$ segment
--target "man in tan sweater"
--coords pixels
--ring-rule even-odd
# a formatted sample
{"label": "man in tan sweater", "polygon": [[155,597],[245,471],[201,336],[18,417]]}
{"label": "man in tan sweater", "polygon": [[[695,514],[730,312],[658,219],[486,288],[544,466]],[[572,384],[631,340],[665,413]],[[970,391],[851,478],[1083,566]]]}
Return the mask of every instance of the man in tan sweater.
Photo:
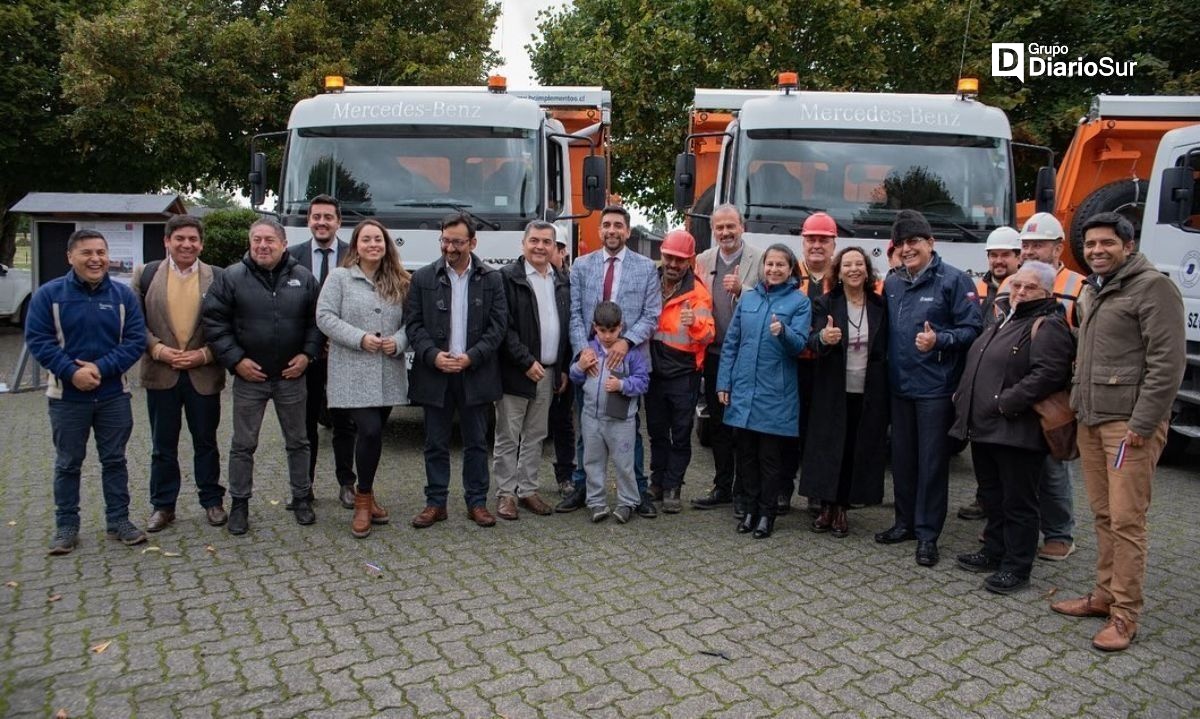
{"label": "man in tan sweater", "polygon": [[147,527],[151,533],[163,530],[174,521],[181,479],[177,450],[181,428],[181,416],[185,415],[194,450],[194,477],[200,502],[209,524],[220,527],[228,519],[223,506],[224,488],[220,483],[220,458],[216,438],[220,415],[220,394],[225,384],[225,373],[206,344],[200,318],[201,301],[219,270],[199,260],[203,245],[203,227],[197,218],[182,214],[167,221],[164,241],[168,259],[141,267],[134,273],[133,287],[140,297],[147,320],[148,347],[141,363],[140,380],[146,389],[148,413],[152,432],[152,457],[150,483],[152,511]]}

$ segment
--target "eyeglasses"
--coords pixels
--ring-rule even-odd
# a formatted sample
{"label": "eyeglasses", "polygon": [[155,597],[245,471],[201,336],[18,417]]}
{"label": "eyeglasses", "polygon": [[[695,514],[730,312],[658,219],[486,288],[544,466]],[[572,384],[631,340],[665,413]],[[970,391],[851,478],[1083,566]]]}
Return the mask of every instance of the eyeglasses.
{"label": "eyeglasses", "polygon": [[923,237],[914,236],[908,238],[897,240],[894,243],[896,247],[902,247],[906,245],[914,246],[928,239]]}
{"label": "eyeglasses", "polygon": [[467,239],[453,239],[442,236],[440,242],[442,246],[446,246],[453,247],[457,249],[460,249],[467,246],[471,240]]}
{"label": "eyeglasses", "polygon": [[1014,281],[1008,281],[1008,286],[1013,293],[1022,291],[1035,292],[1046,292],[1039,284],[1033,283],[1026,283]]}

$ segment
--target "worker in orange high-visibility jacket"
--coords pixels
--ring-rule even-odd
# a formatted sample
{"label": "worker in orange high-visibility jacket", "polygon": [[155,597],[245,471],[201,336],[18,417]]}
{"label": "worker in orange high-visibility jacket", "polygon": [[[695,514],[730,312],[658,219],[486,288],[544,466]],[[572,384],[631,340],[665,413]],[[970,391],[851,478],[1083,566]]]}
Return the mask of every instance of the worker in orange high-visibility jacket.
{"label": "worker in orange high-visibility jacket", "polygon": [[680,491],[691,456],[691,438],[706,349],[715,337],[711,292],[694,273],[695,240],[686,230],[676,230],[667,234],[661,246],[662,263],[659,272],[663,301],[657,329],[651,340],[650,350],[652,365],[649,389],[645,396],[647,420],[651,452],[651,495],[661,499],[663,513],[678,513],[681,509]]}

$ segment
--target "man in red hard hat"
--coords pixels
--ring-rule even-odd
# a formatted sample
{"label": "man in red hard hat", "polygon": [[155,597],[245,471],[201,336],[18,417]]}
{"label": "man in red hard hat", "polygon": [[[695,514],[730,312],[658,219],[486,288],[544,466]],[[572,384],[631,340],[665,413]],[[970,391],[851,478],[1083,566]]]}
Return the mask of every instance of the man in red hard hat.
{"label": "man in red hard hat", "polygon": [[674,230],[667,234],[661,246],[662,264],[659,270],[663,309],[650,345],[652,368],[646,400],[646,413],[651,452],[651,493],[662,497],[662,512],[669,514],[681,512],[680,490],[691,456],[691,437],[706,349],[715,336],[711,293],[694,273],[695,240],[686,230]]}

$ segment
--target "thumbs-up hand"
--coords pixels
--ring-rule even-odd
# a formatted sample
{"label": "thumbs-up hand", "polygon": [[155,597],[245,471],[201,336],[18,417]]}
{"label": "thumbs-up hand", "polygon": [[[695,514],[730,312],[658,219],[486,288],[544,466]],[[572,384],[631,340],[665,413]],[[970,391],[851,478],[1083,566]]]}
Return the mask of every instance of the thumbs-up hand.
{"label": "thumbs-up hand", "polygon": [[690,301],[684,301],[680,316],[680,321],[683,326],[688,327],[692,326],[695,321],[695,314],[692,308]]}
{"label": "thumbs-up hand", "polygon": [[923,331],[917,333],[915,341],[917,350],[924,353],[933,350],[937,338],[936,333],[929,322],[925,321]]}
{"label": "thumbs-up hand", "polygon": [[842,338],[842,332],[840,328],[835,325],[832,315],[827,318],[826,327],[821,330],[819,336],[822,343],[826,345],[835,345],[841,342]]}
{"label": "thumbs-up hand", "polygon": [[769,330],[773,336],[778,336],[781,334],[783,328],[782,324],[778,319],[776,315],[772,313],[771,318],[771,322],[769,326]]}
{"label": "thumbs-up hand", "polygon": [[735,296],[739,296],[742,290],[739,271],[740,263],[732,268],[722,279],[723,288],[729,294]]}

